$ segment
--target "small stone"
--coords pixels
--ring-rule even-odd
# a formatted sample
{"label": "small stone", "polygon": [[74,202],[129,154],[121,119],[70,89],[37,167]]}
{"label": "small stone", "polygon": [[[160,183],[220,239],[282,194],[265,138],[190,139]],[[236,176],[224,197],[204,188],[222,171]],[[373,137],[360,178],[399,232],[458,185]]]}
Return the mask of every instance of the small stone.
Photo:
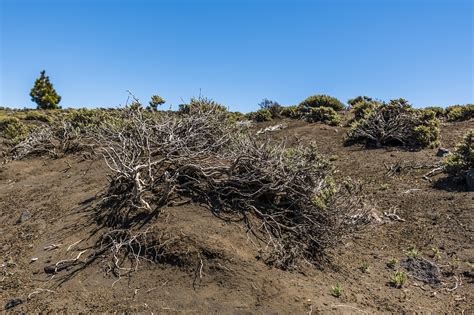
{"label": "small stone", "polygon": [[12,308],[25,302],[21,299],[13,299],[11,300],[5,304],[5,305],[4,309],[7,310]]}
{"label": "small stone", "polygon": [[450,153],[450,151],[448,149],[444,148],[438,148],[438,150],[436,154],[436,156],[440,157],[444,157],[446,155]]}
{"label": "small stone", "polygon": [[28,220],[31,216],[31,214],[27,211],[23,211],[16,223],[19,224],[24,222]]}

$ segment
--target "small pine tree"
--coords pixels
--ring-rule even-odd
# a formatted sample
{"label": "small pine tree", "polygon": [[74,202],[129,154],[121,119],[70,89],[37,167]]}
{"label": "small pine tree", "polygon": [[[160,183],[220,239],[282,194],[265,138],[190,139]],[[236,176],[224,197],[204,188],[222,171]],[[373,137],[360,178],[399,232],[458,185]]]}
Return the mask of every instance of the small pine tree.
{"label": "small pine tree", "polygon": [[45,70],[40,72],[40,76],[35,82],[34,86],[30,92],[31,99],[37,104],[37,109],[56,109],[60,108],[59,103],[62,97],[58,95],[49,79],[49,77],[45,75]]}
{"label": "small pine tree", "polygon": [[157,95],[153,95],[149,103],[150,108],[154,110],[157,110],[158,106],[163,104],[167,101],[161,97]]}

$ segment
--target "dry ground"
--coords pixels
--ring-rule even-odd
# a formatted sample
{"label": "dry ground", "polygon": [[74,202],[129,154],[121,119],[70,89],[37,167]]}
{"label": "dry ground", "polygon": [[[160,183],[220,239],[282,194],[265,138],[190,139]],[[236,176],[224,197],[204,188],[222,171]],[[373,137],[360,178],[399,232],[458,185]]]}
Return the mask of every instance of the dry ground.
{"label": "dry ground", "polygon": [[[361,146],[343,147],[344,128],[290,121],[288,128],[271,134],[276,139],[287,139],[288,143],[315,141],[322,153],[332,157],[341,177],[350,176],[363,182],[367,201],[373,206],[374,214],[382,219],[381,223],[372,223],[363,232],[334,249],[330,262],[319,268],[303,265],[298,271],[284,271],[269,267],[259,259],[257,250],[249,241],[241,224],[224,222],[199,205],[188,204],[163,209],[163,221],[159,227],[165,238],[174,237],[179,239],[170,255],[160,265],[141,260],[137,272],[118,278],[110,272],[111,259],[98,259],[82,270],[64,270],[53,276],[44,272],[44,267],[63,259],[75,258],[83,250],[91,251],[97,227],[90,215],[90,206],[95,197],[107,184],[105,164],[99,159],[91,161],[78,155],[60,159],[35,158],[7,163],[0,168],[0,307],[13,299],[20,298],[25,302],[13,308],[15,312],[65,311],[72,312],[102,312],[109,311],[177,313],[293,313],[341,312],[345,313],[402,312],[440,312],[473,313],[474,243],[474,193],[465,191],[462,186],[445,179],[445,175],[437,175],[431,183],[420,177],[430,169],[415,167],[422,165],[432,165],[440,160],[434,148],[413,152],[396,149],[367,149]],[[385,265],[390,258],[404,260],[410,248],[416,248],[421,256],[437,264],[442,272],[442,285],[433,287],[409,276],[407,284],[400,290],[387,285],[393,271]],[[474,124],[473,120],[466,122],[445,124],[442,129],[442,147],[452,148]],[[391,177],[386,175],[386,167],[401,162],[401,172]],[[341,298],[333,297],[330,290],[338,282],[343,289]],[[393,212],[406,221],[387,220],[382,213]],[[44,248],[53,244],[59,246],[51,251]],[[28,214],[23,222],[18,221],[22,213]],[[433,249],[440,251],[436,258]],[[85,251],[80,260],[89,253]]]}

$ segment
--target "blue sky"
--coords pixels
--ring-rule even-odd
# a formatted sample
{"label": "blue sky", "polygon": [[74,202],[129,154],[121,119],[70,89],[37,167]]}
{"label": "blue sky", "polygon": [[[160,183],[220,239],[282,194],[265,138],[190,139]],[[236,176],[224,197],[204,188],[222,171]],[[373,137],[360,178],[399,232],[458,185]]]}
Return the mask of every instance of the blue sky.
{"label": "blue sky", "polygon": [[176,105],[200,93],[243,113],[255,109],[262,98],[269,98],[286,105],[296,104],[312,94],[328,94],[345,101],[358,95],[366,95],[385,100],[401,97],[406,98],[416,106],[447,105],[474,102],[473,91],[473,0],[357,0],[293,1],[239,0],[228,1],[193,0],[158,1],[144,0],[0,0],[0,105],[14,107],[34,107],[28,93],[40,71],[45,69],[62,98],[62,107],[116,106],[125,103],[128,88],[146,103],[152,94],[160,94],[171,104]]}

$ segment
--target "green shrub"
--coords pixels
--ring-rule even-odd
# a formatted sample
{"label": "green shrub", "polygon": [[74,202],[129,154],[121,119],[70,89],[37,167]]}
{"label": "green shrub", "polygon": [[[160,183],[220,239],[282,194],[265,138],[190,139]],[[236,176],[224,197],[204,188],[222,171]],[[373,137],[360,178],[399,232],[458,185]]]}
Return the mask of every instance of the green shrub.
{"label": "green shrub", "polygon": [[443,162],[443,165],[446,172],[454,176],[464,177],[468,170],[474,169],[474,130],[470,130],[464,137],[462,141],[457,146],[454,152],[448,155]]}
{"label": "green shrub", "polygon": [[431,111],[435,112],[435,114],[437,118],[441,118],[445,116],[446,113],[444,108],[436,106],[429,106],[431,107],[427,107],[423,109],[427,111]]}
{"label": "green shrub", "polygon": [[459,105],[449,106],[446,110],[446,116],[448,121],[463,121],[468,120],[474,118],[474,104],[469,104],[462,106],[463,105]]}
{"label": "green shrub", "polygon": [[311,109],[307,116],[307,120],[310,122],[321,122],[329,125],[336,126],[340,123],[340,117],[338,113],[332,108],[328,107],[320,107],[316,108],[311,108]]}
{"label": "green shrub", "polygon": [[273,119],[278,119],[282,117],[281,112],[283,108],[278,102],[267,99],[263,99],[258,105],[259,105],[260,109],[265,109],[269,110],[271,114]]}
{"label": "green shrub", "polygon": [[0,133],[1,135],[15,144],[25,139],[29,132],[29,128],[16,117],[0,117]]}
{"label": "green shrub", "polygon": [[361,115],[351,123],[350,128],[346,140],[346,144],[357,143],[363,143],[380,147],[384,145],[400,145],[416,147],[422,147],[437,146],[440,134],[439,129],[439,120],[435,117],[435,113],[431,111],[425,111],[413,110],[406,100],[402,99],[397,100],[393,100],[388,104],[381,103],[377,104],[374,103],[374,108]]}
{"label": "green shrub", "polygon": [[239,122],[237,121],[242,121],[246,119],[246,115],[240,112],[229,112],[227,116],[229,121],[229,122],[234,123]]}
{"label": "green shrub", "polygon": [[359,103],[368,102],[370,102],[374,100],[370,97],[366,96],[358,96],[352,99],[349,99],[347,103],[351,106],[353,106]]}
{"label": "green shrub", "polygon": [[301,117],[301,112],[300,114],[299,106],[295,105],[291,105],[293,106],[282,107],[280,114],[283,117],[294,119],[297,119]]}
{"label": "green shrub", "polygon": [[108,111],[93,109],[84,109],[72,110],[67,113],[64,119],[66,122],[70,123],[73,128],[77,129],[82,132],[87,130],[101,125],[108,122],[111,122],[112,120],[113,113]]}
{"label": "green shrub", "polygon": [[418,125],[413,129],[416,141],[421,147],[435,147],[439,145],[440,131],[440,122],[437,118],[435,112],[430,110],[426,111],[419,111],[417,114]]}
{"label": "green shrub", "polygon": [[307,98],[299,104],[306,110],[307,113],[312,108],[324,107],[328,107],[331,108],[336,111],[340,111],[344,109],[345,107],[343,103],[341,102],[336,98],[326,95],[314,95]]}
{"label": "green shrub", "polygon": [[196,111],[200,112],[203,111],[205,112],[210,111],[223,112],[227,112],[227,108],[223,105],[216,102],[211,99],[204,97],[195,98],[193,97],[188,104],[179,104],[179,112],[183,114],[189,114]]}
{"label": "green shrub", "polygon": [[389,101],[389,105],[402,108],[405,109],[412,109],[412,105],[407,100],[403,98],[398,98],[400,99],[394,99]]}
{"label": "green shrub", "polygon": [[365,96],[359,96],[357,97],[348,101],[348,102],[351,106],[350,111],[353,115],[353,119],[350,121],[352,122],[356,120],[362,119],[367,117],[374,109],[383,104],[380,102],[372,99],[372,98]]}
{"label": "green shrub", "polygon": [[26,113],[25,120],[31,120],[40,121],[48,123],[50,123],[52,122],[52,118],[49,116],[40,112],[36,111],[30,111]]}
{"label": "green shrub", "polygon": [[257,111],[249,114],[249,117],[253,120],[257,122],[261,122],[268,121],[272,120],[272,113],[267,109],[261,109]]}

